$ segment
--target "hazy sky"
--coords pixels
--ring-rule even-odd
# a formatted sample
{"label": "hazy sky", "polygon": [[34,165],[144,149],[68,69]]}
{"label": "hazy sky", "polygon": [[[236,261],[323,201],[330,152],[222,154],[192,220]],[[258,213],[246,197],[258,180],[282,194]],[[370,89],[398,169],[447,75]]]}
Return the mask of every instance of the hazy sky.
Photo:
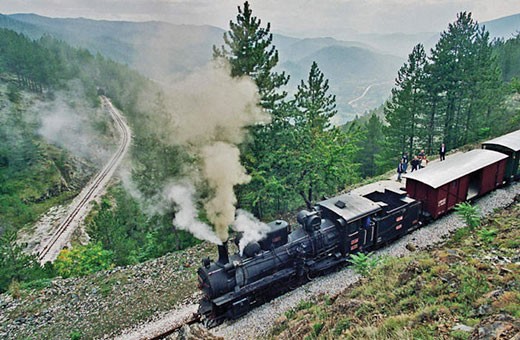
{"label": "hazy sky", "polygon": [[[463,11],[471,11],[475,20],[482,22],[510,15],[520,13],[520,0],[249,0],[253,13],[265,23],[271,22],[273,32],[299,36],[331,36],[339,38],[348,38],[348,33],[354,31],[362,33],[386,33],[399,32],[410,33],[422,31],[437,32],[444,30],[448,24],[456,19],[456,13]],[[0,0],[0,13],[6,14],[15,13],[33,13],[54,17],[82,17],[98,19],[141,21],[156,20],[165,21],[177,24],[207,24],[227,29],[229,20],[235,19],[238,5],[242,5],[244,1],[232,0]]]}

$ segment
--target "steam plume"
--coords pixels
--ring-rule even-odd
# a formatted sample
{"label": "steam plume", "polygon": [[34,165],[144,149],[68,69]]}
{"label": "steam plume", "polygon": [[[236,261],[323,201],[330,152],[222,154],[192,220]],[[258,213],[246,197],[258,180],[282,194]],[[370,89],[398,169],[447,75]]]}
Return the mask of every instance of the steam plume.
{"label": "steam plume", "polygon": [[213,231],[210,226],[202,222],[197,219],[197,211],[194,202],[195,189],[191,183],[179,183],[173,185],[167,190],[169,199],[177,205],[178,210],[175,215],[173,222],[179,229],[188,231],[201,240],[206,240],[218,244],[223,244]]}
{"label": "steam plume", "polygon": [[243,184],[249,182],[250,178],[246,173],[239,160],[239,151],[237,147],[233,145],[221,142],[216,143],[203,147],[202,154],[204,160],[203,173],[209,184],[214,191],[214,195],[205,205],[206,211],[210,220],[215,226],[217,234],[222,241],[227,240],[228,236],[228,226],[234,221],[236,199],[233,188],[236,184]]}
{"label": "steam plume", "polygon": [[[210,186],[212,195],[204,205],[208,218],[214,226],[220,242],[228,239],[228,227],[234,220],[236,199],[233,188],[236,184],[246,184],[250,179],[240,162],[240,153],[236,145],[244,141],[247,134],[247,127],[259,123],[268,123],[271,117],[257,106],[259,99],[257,87],[249,77],[231,78],[228,64],[220,60],[209,64],[204,68],[176,84],[170,89],[166,104],[166,116],[157,129],[164,138],[166,143],[183,145],[191,151],[200,161],[196,169],[190,173],[189,180],[193,183],[203,180]],[[190,214],[194,219],[197,214]]]}
{"label": "steam plume", "polygon": [[265,237],[270,230],[270,227],[266,224],[262,222],[257,219],[251,214],[243,210],[238,210],[236,219],[232,225],[232,228],[236,231],[243,233],[239,243],[240,254],[242,254],[245,246],[251,242],[256,242],[260,240]]}

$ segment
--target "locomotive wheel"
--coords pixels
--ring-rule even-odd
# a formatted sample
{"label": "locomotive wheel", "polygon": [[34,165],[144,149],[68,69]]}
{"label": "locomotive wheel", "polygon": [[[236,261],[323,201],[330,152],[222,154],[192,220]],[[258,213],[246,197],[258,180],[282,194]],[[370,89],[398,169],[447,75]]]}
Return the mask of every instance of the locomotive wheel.
{"label": "locomotive wheel", "polygon": [[211,318],[207,316],[203,316],[201,322],[202,320],[202,324],[208,329],[214,328],[214,327],[218,326],[223,323],[224,319],[223,317],[217,318]]}

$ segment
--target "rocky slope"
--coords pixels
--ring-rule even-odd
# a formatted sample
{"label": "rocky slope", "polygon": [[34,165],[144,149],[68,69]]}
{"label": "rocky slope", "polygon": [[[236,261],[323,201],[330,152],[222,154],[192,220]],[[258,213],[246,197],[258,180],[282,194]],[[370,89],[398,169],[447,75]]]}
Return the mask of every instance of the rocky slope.
{"label": "rocky slope", "polygon": [[0,338],[18,339],[34,337],[51,339],[80,338],[112,338],[122,330],[147,321],[162,317],[161,313],[196,299],[196,269],[204,256],[215,256],[212,252],[215,247],[208,245],[199,245],[183,252],[179,252],[135,266],[122,267],[81,278],[59,279],[39,283],[37,289],[21,290],[0,295]]}

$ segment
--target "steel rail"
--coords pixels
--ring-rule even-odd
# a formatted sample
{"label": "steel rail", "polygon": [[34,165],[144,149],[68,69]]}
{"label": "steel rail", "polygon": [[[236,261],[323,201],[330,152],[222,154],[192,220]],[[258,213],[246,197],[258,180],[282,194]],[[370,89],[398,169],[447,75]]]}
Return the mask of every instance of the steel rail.
{"label": "steel rail", "polygon": [[106,107],[115,123],[115,125],[121,134],[121,141],[116,151],[108,162],[83,191],[79,194],[80,200],[72,208],[66,217],[55,231],[50,238],[39,252],[37,257],[42,264],[49,261],[53,261],[59,252],[54,249],[59,239],[68,231],[72,232],[70,229],[72,222],[78,217],[80,213],[99,193],[104,187],[103,182],[112,175],[126,153],[129,147],[131,139],[131,131],[124,121],[122,117],[113,106],[108,98],[104,96],[100,96],[104,107]]}

